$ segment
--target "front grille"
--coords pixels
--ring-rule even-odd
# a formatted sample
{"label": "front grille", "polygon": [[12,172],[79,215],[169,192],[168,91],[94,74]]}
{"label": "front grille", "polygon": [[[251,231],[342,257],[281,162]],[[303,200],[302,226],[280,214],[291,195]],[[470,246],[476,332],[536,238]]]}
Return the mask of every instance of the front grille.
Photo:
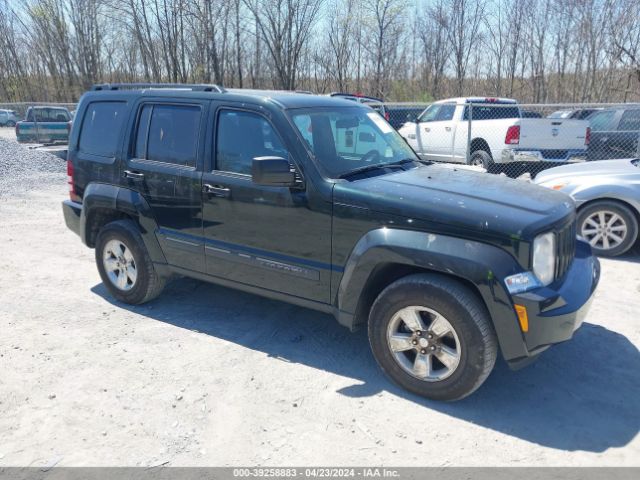
{"label": "front grille", "polygon": [[577,240],[576,224],[575,220],[556,233],[556,252],[555,279],[559,279],[562,278],[569,268],[575,255],[576,244]]}

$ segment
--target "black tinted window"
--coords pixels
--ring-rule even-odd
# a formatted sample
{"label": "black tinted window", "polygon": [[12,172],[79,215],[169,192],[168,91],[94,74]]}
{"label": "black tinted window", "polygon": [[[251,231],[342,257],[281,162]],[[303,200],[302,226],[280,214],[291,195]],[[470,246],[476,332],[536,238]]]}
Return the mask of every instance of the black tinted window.
{"label": "black tinted window", "polygon": [[79,146],[79,150],[85,153],[108,157],[114,157],[118,147],[118,142],[126,111],[126,103],[122,102],[93,102],[88,107],[84,116],[80,135]]}
{"label": "black tinted window", "polygon": [[[503,119],[516,118],[520,118],[520,112],[517,106],[506,104],[480,105],[474,104],[472,111],[472,121]],[[469,116],[469,106],[466,106],[464,112],[463,120],[468,120]]]}
{"label": "black tinted window", "polygon": [[629,110],[625,111],[621,118],[619,125],[618,130],[627,131],[636,131],[640,130],[640,109],[635,110]]}
{"label": "black tinted window", "polygon": [[250,174],[253,158],[264,156],[279,156],[288,159],[288,155],[279,138],[268,121],[259,115],[247,112],[233,111],[223,111],[219,114],[216,142],[216,166],[217,170],[246,174]]}
{"label": "black tinted window", "polygon": [[201,110],[199,106],[175,105],[147,105],[140,111],[136,140],[135,157],[185,166],[195,166],[196,162],[200,124]]}

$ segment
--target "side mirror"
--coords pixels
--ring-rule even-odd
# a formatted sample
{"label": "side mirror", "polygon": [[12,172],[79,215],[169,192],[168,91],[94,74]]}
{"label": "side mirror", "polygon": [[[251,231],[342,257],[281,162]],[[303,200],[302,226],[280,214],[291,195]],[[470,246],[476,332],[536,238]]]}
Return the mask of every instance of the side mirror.
{"label": "side mirror", "polygon": [[413,113],[409,113],[408,115],[407,113],[406,120],[408,122],[415,123],[417,120],[417,115]]}
{"label": "side mirror", "polygon": [[295,174],[291,169],[289,161],[281,157],[271,156],[265,156],[263,157],[254,157],[252,163],[252,182],[258,185],[269,186],[294,186],[296,183]]}

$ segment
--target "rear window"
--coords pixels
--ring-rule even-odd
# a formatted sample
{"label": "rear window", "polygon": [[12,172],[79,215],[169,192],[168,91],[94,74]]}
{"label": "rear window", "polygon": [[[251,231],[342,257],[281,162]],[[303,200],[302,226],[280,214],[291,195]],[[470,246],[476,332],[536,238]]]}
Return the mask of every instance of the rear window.
{"label": "rear window", "polygon": [[140,113],[136,138],[135,157],[183,166],[195,167],[196,162],[201,115],[201,110],[200,106],[184,105],[168,105],[156,104],[154,105],[145,105]]}
{"label": "rear window", "polygon": [[618,130],[625,131],[636,131],[640,130],[640,109],[635,110],[626,110],[622,116],[619,125]]}
{"label": "rear window", "polygon": [[55,108],[36,108],[29,110],[27,121],[48,122],[56,123],[57,122],[66,122],[70,121],[70,116],[69,112],[65,109]]}
{"label": "rear window", "polygon": [[[520,112],[517,106],[510,104],[503,104],[481,105],[474,104],[472,112],[472,121],[488,120],[503,119],[520,118]],[[468,121],[469,115],[469,106],[465,106],[463,119]]]}
{"label": "rear window", "polygon": [[591,130],[596,131],[608,131],[613,130],[614,126],[614,122],[616,114],[616,110],[606,110],[595,113],[588,117],[587,121],[588,120],[590,124]]}
{"label": "rear window", "polygon": [[92,102],[88,107],[84,116],[80,135],[79,148],[80,152],[106,157],[115,157],[118,146],[118,141],[126,112],[126,102]]}

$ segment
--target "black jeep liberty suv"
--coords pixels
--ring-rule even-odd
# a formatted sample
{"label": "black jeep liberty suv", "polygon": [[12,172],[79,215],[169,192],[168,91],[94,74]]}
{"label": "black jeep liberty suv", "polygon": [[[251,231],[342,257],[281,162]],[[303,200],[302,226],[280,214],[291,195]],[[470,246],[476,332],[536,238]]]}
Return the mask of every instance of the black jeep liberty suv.
{"label": "black jeep liberty suv", "polygon": [[482,384],[494,366],[498,350],[513,369],[524,365],[553,344],[570,339],[583,320],[599,279],[599,265],[588,244],[576,237],[574,204],[565,194],[508,178],[422,162],[392,127],[372,108],[343,99],[294,93],[226,89],[213,85],[128,84],[95,86],[81,98],[70,136],[68,159],[70,198],[62,204],[66,224],[95,252],[97,267],[104,283],[117,300],[134,305],[158,296],[167,280],[176,275],[192,277],[333,314],[347,328],[367,327],[374,357],[391,379],[412,392],[434,399],[455,400],[470,394]]}

